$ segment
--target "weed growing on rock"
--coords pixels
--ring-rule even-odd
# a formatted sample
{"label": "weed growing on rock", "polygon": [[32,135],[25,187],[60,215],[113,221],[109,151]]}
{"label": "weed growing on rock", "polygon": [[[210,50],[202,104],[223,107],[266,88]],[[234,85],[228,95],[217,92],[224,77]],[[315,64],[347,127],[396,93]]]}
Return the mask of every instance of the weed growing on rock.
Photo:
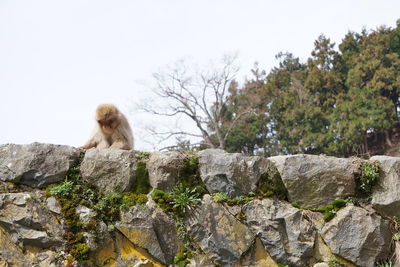
{"label": "weed growing on rock", "polygon": [[380,267],[395,267],[395,265],[390,261],[381,261],[375,264],[377,265],[375,266]]}
{"label": "weed growing on rock", "polygon": [[213,194],[212,195],[213,201],[217,203],[222,203],[226,202],[229,198],[227,194],[222,192],[218,192]]}
{"label": "weed growing on rock", "polygon": [[191,240],[184,223],[183,218],[184,214],[189,210],[200,203],[199,194],[196,190],[196,188],[185,188],[182,184],[178,184],[178,186],[174,189],[172,193],[169,193],[159,189],[153,189],[152,194],[152,198],[163,211],[169,214],[172,214],[176,225],[178,238],[182,241],[184,247],[174,258],[174,264],[180,267],[183,267],[187,265],[191,256],[193,248],[191,245]]}
{"label": "weed growing on rock", "polygon": [[346,265],[339,262],[339,261],[336,257],[332,257],[328,262],[329,267],[345,267]]}
{"label": "weed growing on rock", "polygon": [[315,209],[304,208],[300,207],[298,203],[294,202],[291,203],[292,206],[298,209],[303,210],[310,210],[314,212],[319,212],[324,213],[323,219],[326,222],[330,221],[336,214],[339,210],[347,205],[348,201],[346,200],[341,199],[337,199],[332,202],[332,204],[328,205],[327,206],[323,208]]}
{"label": "weed growing on rock", "polygon": [[194,154],[189,157],[186,158],[183,163],[179,166],[178,173],[178,179],[179,183],[183,186],[187,188],[194,188],[199,195],[200,197],[208,193],[208,191],[200,177],[199,168],[199,160],[197,155]]}
{"label": "weed growing on rock", "polygon": [[339,200],[334,200],[331,205],[327,205],[325,208],[319,209],[316,211],[323,212],[324,212],[324,214],[323,218],[325,222],[327,222],[331,220],[336,214],[339,210],[347,205],[347,201],[346,200],[338,199]]}
{"label": "weed growing on rock", "polygon": [[144,152],[140,152],[136,157],[137,157],[136,173],[136,178],[133,187],[132,191],[139,194],[146,194],[150,192],[151,188],[149,180],[149,176],[146,164],[146,162],[149,156],[149,154]]}
{"label": "weed growing on rock", "polygon": [[[77,260],[82,263],[86,263],[89,259],[90,246],[84,242],[83,232],[95,232],[98,224],[98,220],[102,220],[110,222],[119,219],[121,208],[132,206],[139,204],[143,204],[147,202],[147,195],[133,192],[117,193],[113,193],[105,195],[100,194],[93,186],[82,182],[80,175],[80,164],[83,158],[82,154],[79,160],[68,172],[65,181],[57,185],[49,186],[46,190],[46,197],[55,196],[60,205],[63,216],[65,220],[66,230],[66,239],[68,243],[70,254]],[[76,213],[76,209],[80,204],[96,211],[96,218],[91,218],[88,223],[83,223]]]}
{"label": "weed growing on rock", "polygon": [[225,193],[221,192],[217,192],[217,193],[212,194],[213,200],[214,202],[219,203],[225,203],[230,206],[243,205],[253,200],[254,200],[254,194],[250,193],[246,196],[242,195],[234,198],[229,198],[229,196]]}
{"label": "weed growing on rock", "polygon": [[359,186],[359,190],[364,194],[368,194],[372,193],[372,189],[374,185],[379,177],[380,163],[377,161],[369,162],[371,161],[366,161],[361,164],[360,169],[360,173],[361,173],[358,180]]}
{"label": "weed growing on rock", "polygon": [[281,199],[286,199],[287,197],[287,191],[285,186],[284,185],[279,172],[274,166],[270,166],[266,172],[260,178],[258,182],[257,187],[255,194],[257,197],[261,198],[265,198],[273,196],[279,197],[277,198]]}
{"label": "weed growing on rock", "polygon": [[69,197],[72,193],[74,186],[74,182],[69,180],[66,180],[60,184],[53,187],[49,188],[49,194],[52,195],[64,197]]}
{"label": "weed growing on rock", "polygon": [[194,206],[198,205],[200,201],[199,197],[199,193],[197,193],[196,188],[188,189],[190,188],[185,187],[181,184],[178,184],[174,189],[173,193],[171,195],[172,200],[171,203],[173,207],[177,213],[183,215],[186,211],[191,210]]}

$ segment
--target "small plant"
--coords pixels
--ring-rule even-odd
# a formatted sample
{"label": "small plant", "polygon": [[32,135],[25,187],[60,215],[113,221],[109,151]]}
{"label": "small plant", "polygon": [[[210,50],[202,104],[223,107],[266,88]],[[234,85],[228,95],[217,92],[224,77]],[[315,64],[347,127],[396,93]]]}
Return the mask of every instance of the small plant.
{"label": "small plant", "polygon": [[52,195],[64,197],[68,197],[72,194],[74,187],[74,182],[66,179],[65,181],[57,185],[50,188],[49,187],[49,191],[50,195]]}
{"label": "small plant", "polygon": [[375,265],[378,267],[394,267],[394,264],[390,261],[381,261],[383,262],[379,262]]}
{"label": "small plant", "polygon": [[394,241],[400,241],[400,232],[398,232],[394,234],[392,238]]}
{"label": "small plant", "polygon": [[291,205],[296,208],[299,209],[301,209],[300,205],[296,202],[292,202]]}
{"label": "small plant", "polygon": [[243,205],[255,199],[254,198],[254,197],[245,196],[241,195],[241,196],[236,197],[232,199],[228,199],[226,202],[229,206],[242,205]]}
{"label": "small plant", "polygon": [[241,211],[234,216],[240,221],[245,221],[247,218],[247,214],[245,212]]}
{"label": "small plant", "polygon": [[174,258],[174,264],[175,264],[179,267],[185,267],[190,262],[189,260],[191,256],[191,252],[189,250],[185,249],[184,249],[179,252],[178,253]]}
{"label": "small plant", "polygon": [[278,267],[289,267],[289,265],[278,263]]}
{"label": "small plant", "polygon": [[329,267],[341,267],[346,265],[341,264],[337,259],[336,257],[332,257],[329,261],[328,263]]}
{"label": "small plant", "polygon": [[347,202],[346,200],[338,199],[339,200],[334,200],[331,205],[328,205],[324,208],[319,211],[325,212],[323,218],[325,222],[327,222],[331,220],[341,208],[346,206]]}
{"label": "small plant", "polygon": [[182,184],[178,184],[178,186],[176,187],[171,195],[172,200],[171,203],[172,204],[174,209],[179,213],[177,214],[183,214],[188,210],[192,209],[194,206],[198,205],[200,201],[199,196],[199,194],[197,193],[195,188],[192,189],[184,187]]}
{"label": "small plant", "polygon": [[280,199],[287,199],[287,191],[285,186],[282,181],[280,174],[276,167],[270,166],[267,171],[267,172],[263,174],[260,178],[258,182],[256,192],[255,190],[255,195],[260,198],[266,198],[274,196],[278,197]]}
{"label": "small plant", "polygon": [[229,199],[228,195],[226,193],[220,192],[216,192],[218,193],[213,194],[213,201],[218,203],[225,202]]}
{"label": "small plant", "polygon": [[360,182],[359,188],[362,193],[367,194],[371,193],[373,185],[374,185],[379,177],[379,173],[380,165],[378,161],[371,162],[367,161],[362,163],[360,169],[361,169]]}

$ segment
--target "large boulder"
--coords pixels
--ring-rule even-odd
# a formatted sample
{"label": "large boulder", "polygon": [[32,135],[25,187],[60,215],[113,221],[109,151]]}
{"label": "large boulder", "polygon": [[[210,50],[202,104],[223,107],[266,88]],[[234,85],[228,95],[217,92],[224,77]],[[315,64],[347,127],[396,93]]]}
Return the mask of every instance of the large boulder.
{"label": "large boulder", "polygon": [[27,185],[33,187],[44,187],[49,184],[62,181],[72,165],[78,161],[80,153],[79,149],[68,146],[57,145],[49,144],[33,143],[28,145],[22,145],[10,144],[0,145],[0,180]]}
{"label": "large boulder", "polygon": [[360,163],[356,160],[323,156],[299,154],[295,155],[270,157],[269,159],[274,162],[281,176],[283,182],[288,192],[288,198],[290,202],[295,202],[302,207],[313,208],[321,208],[329,204],[336,199],[342,199],[354,195],[356,190],[356,186],[354,174],[358,171]]}
{"label": "large boulder", "polygon": [[13,242],[21,247],[30,246],[41,248],[48,248],[54,246],[59,248],[66,244],[63,238],[64,231],[62,226],[55,217],[38,199],[39,197],[33,194],[23,193],[5,193],[0,195],[0,226],[4,228],[10,235]]}
{"label": "large boulder", "polygon": [[299,210],[291,206],[289,203],[275,199],[264,199],[262,200],[255,200],[250,202],[243,207],[243,212],[247,214],[246,222],[254,233],[259,236],[264,246],[272,258],[277,262],[291,266],[306,266],[307,261],[313,256],[313,249],[316,241],[317,233],[315,228],[308,217]]}
{"label": "large boulder", "polygon": [[93,185],[103,193],[106,194],[114,192],[124,192],[128,191],[132,188],[136,175],[136,160],[134,152],[125,150],[115,149],[98,149],[94,148],[88,150],[85,155],[80,167],[81,175],[83,180]]}
{"label": "large boulder", "polygon": [[155,152],[151,154],[147,163],[147,167],[149,174],[149,181],[152,188],[155,188],[169,192],[171,192],[178,182],[179,174],[181,167],[189,157],[189,153],[182,151],[168,151],[166,152]]}
{"label": "large boulder", "polygon": [[254,192],[257,188],[257,184],[262,175],[266,173],[272,164],[268,159],[257,156],[247,156],[237,153],[228,153],[219,149],[208,149],[199,152],[199,160],[200,176],[210,193],[222,192],[227,194],[230,197],[235,197],[246,194],[250,192]]}
{"label": "large boulder", "polygon": [[116,223],[116,228],[137,247],[144,248],[153,257],[164,264],[172,264],[174,256],[177,254],[182,245],[178,238],[176,226],[174,220],[162,211],[151,199],[145,206],[134,206],[121,214],[121,221]]}
{"label": "large boulder", "polygon": [[377,261],[385,260],[389,254],[391,238],[391,234],[389,222],[383,219],[378,215],[367,211],[359,207],[350,205],[340,210],[339,210],[334,218],[324,225],[322,229],[321,234],[326,244],[329,246],[333,253],[347,260],[352,262],[358,266],[369,267],[373,267]]}
{"label": "large boulder", "polygon": [[374,156],[369,160],[375,160],[380,162],[381,166],[381,175],[373,189],[372,199],[371,202],[374,208],[378,211],[388,216],[400,216],[400,157],[378,156]]}
{"label": "large boulder", "polygon": [[205,195],[200,206],[188,214],[185,219],[189,235],[195,243],[206,254],[207,258],[218,266],[231,266],[242,257],[242,256],[250,247],[254,242],[255,234],[251,232],[249,228],[240,222],[224,208],[222,204],[213,202],[211,195]]}

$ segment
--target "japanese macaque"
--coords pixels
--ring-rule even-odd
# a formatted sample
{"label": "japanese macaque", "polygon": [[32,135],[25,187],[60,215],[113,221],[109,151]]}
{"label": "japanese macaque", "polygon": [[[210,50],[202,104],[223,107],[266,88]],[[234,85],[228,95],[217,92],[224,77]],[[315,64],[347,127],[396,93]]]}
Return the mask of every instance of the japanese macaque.
{"label": "japanese macaque", "polygon": [[117,107],[111,104],[102,104],[97,107],[96,114],[96,125],[93,131],[89,140],[81,148],[85,149],[94,148],[115,148],[128,150],[133,149],[133,137],[132,132],[127,119],[117,108]]}

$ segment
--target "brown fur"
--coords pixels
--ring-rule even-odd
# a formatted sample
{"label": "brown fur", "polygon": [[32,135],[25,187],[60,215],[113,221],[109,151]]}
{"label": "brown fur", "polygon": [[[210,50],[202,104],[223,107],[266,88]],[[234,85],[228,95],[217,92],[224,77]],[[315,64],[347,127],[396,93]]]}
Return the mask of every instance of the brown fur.
{"label": "brown fur", "polygon": [[115,148],[128,150],[133,149],[133,137],[132,132],[127,119],[117,108],[117,107],[111,104],[103,104],[99,105],[96,111],[96,124],[95,128],[92,133],[90,138],[82,148],[87,149],[95,147],[96,148]]}

